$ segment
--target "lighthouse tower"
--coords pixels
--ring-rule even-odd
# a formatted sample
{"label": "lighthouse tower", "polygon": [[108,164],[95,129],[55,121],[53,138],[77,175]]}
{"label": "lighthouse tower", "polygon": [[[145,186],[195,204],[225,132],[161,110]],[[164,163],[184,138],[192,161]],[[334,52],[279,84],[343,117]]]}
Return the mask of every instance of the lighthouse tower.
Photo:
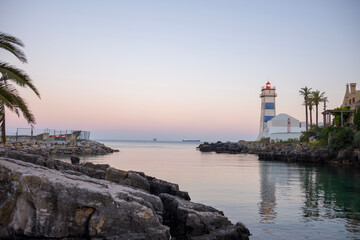
{"label": "lighthouse tower", "polygon": [[267,122],[276,116],[275,99],[277,95],[275,92],[276,88],[271,86],[270,82],[267,82],[265,87],[262,87],[261,94],[260,93],[261,103],[261,111],[260,126],[258,140],[264,137],[264,131],[267,127]]}

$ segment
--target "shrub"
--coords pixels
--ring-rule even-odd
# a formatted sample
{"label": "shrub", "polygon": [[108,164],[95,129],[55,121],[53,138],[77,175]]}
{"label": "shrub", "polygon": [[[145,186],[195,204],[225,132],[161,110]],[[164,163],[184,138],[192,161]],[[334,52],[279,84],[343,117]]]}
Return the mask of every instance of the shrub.
{"label": "shrub", "polygon": [[357,108],[354,114],[354,126],[358,132],[359,130],[360,132],[360,109],[358,108]]}
{"label": "shrub", "polygon": [[329,128],[325,128],[328,129],[324,131],[324,136],[327,132],[328,146],[328,148],[337,151],[341,149],[343,149],[353,145],[354,135],[355,134],[353,129],[348,127],[333,127]]}
{"label": "shrub", "polygon": [[360,132],[359,131],[355,133],[353,143],[354,147],[360,147]]}
{"label": "shrub", "polygon": [[318,139],[322,132],[324,128],[322,127],[315,126],[310,129],[306,131],[302,132],[302,134],[299,140],[302,142],[309,142],[310,137],[311,138],[315,138],[314,139],[318,140]]}

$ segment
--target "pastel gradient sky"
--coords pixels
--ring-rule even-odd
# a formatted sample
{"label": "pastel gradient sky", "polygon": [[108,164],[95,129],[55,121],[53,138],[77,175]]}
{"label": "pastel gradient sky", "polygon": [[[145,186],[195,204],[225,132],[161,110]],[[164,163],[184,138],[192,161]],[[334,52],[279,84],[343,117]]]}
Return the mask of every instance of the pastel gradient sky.
{"label": "pastel gradient sky", "polygon": [[[260,89],[268,80],[277,87],[277,113],[286,113],[300,120],[305,120],[301,97],[298,93],[300,88],[306,86],[326,92],[330,108],[337,107],[342,103],[346,83],[354,82],[359,83],[360,75],[360,0],[278,1],[92,1],[0,0],[0,30],[22,39],[26,46],[24,50],[28,58],[28,64],[24,65],[4,51],[0,51],[0,59],[22,68],[32,77],[42,96],[41,101],[28,89],[21,90],[36,117],[37,123],[35,128],[75,129],[90,130],[93,139],[139,139],[180,140],[185,137],[210,141],[223,140],[255,139],[258,133],[260,114]],[[8,133],[13,134],[18,127],[29,127],[24,119],[10,113],[6,116]]]}

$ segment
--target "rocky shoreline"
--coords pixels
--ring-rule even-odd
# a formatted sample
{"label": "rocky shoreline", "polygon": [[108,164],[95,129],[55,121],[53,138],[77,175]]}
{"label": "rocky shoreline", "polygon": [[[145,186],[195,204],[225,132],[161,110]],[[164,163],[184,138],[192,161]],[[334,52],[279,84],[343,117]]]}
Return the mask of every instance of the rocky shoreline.
{"label": "rocky shoreline", "polygon": [[152,239],[156,240],[169,239],[216,240],[249,239],[250,232],[242,223],[232,224],[221,211],[202,204],[191,202],[189,194],[179,190],[178,185],[148,176],[141,172],[117,170],[106,164],[93,164],[88,162],[84,164],[72,164],[46,157],[22,152],[17,150],[2,148],[0,152],[0,239],[124,239],[129,240]]}
{"label": "rocky shoreline", "polygon": [[360,149],[349,148],[344,150],[336,151],[332,151],[325,148],[310,145],[306,143],[281,143],[259,142],[254,142],[240,141],[236,143],[234,142],[219,142],[215,143],[208,143],[206,142],[198,146],[199,151],[204,152],[213,152],[220,153],[239,154],[243,153],[254,154],[258,154],[260,160],[273,160],[291,162],[301,162],[324,163],[344,165],[360,166]]}
{"label": "rocky shoreline", "polygon": [[55,141],[49,141],[36,140],[32,141],[27,141],[9,142],[2,146],[12,150],[16,150],[24,152],[43,156],[58,155],[68,155],[72,154],[81,155],[102,155],[119,151],[110,148],[101,143],[94,141],[81,141],[77,142]]}

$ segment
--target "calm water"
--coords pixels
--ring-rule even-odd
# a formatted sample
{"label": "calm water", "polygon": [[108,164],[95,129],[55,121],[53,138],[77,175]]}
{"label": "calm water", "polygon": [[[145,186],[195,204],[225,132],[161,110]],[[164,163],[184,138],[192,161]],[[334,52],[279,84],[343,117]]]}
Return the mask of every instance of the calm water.
{"label": "calm water", "polygon": [[193,201],[210,205],[224,212],[227,217],[234,223],[241,220],[250,230],[252,240],[269,239],[360,239],[360,173],[359,169],[328,166],[318,166],[259,161],[256,155],[237,155],[196,152],[197,143],[136,142],[115,141],[103,141],[108,146],[120,150],[120,152],[104,156],[82,158],[82,161],[91,161],[95,163],[107,163],[118,169],[142,171],[149,175],[179,184],[181,190],[188,191]]}

